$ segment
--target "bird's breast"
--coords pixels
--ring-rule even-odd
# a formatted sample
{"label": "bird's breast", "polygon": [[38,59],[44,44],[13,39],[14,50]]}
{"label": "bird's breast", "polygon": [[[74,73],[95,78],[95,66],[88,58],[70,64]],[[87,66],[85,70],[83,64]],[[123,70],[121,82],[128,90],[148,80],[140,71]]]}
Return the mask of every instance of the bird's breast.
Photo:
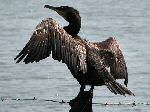
{"label": "bird's breast", "polygon": [[75,77],[80,84],[87,85],[102,86],[104,83],[102,75],[98,74],[98,71],[96,70],[92,67],[88,66],[87,72],[84,74],[77,73],[79,74],[75,76],[77,77]]}

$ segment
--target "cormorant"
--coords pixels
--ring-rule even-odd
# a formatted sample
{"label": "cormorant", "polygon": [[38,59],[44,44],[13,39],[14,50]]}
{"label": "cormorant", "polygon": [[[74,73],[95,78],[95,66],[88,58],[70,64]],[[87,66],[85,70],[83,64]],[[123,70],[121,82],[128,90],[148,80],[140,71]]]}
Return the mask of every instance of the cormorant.
{"label": "cormorant", "polygon": [[115,38],[110,37],[104,41],[100,42],[91,42],[81,38],[78,34],[80,30],[81,26],[81,18],[78,11],[72,7],[66,6],[55,7],[47,5],[43,6],[55,11],[67,21],[69,22],[69,25],[63,27],[54,20],[50,18],[45,19],[37,25],[29,41],[25,46],[21,52],[16,56],[15,60],[17,59],[18,64],[22,59],[25,64],[34,62],[38,62],[43,59],[48,58],[52,52],[52,58],[66,64],[68,68],[72,74],[77,80],[81,86],[79,90],[84,91],[86,85],[91,85],[91,90],[92,92],[95,86],[99,86],[106,85],[109,90],[115,94],[125,95],[126,94],[131,95],[135,95],[131,91],[117,82],[116,83],[116,79],[125,79],[124,83],[127,87],[128,80],[128,76],[127,69],[123,54]]}

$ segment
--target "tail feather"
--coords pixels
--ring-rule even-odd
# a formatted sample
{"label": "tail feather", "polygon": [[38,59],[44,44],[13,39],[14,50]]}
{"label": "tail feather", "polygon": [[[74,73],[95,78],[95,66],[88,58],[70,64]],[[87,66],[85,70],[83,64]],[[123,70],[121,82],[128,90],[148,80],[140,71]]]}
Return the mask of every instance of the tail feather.
{"label": "tail feather", "polygon": [[116,89],[109,83],[105,83],[105,84],[110,91],[116,95],[117,93]]}
{"label": "tail feather", "polygon": [[123,85],[119,86],[119,82],[118,85],[116,82],[114,85],[121,95],[125,95],[127,93],[124,88],[123,90],[121,86]]}
{"label": "tail feather", "polygon": [[126,94],[135,96],[134,93],[133,93],[128,89],[127,88],[122,86],[122,85],[115,81],[111,82],[110,80],[109,82],[105,82],[105,84],[110,91],[115,94],[125,95]]}

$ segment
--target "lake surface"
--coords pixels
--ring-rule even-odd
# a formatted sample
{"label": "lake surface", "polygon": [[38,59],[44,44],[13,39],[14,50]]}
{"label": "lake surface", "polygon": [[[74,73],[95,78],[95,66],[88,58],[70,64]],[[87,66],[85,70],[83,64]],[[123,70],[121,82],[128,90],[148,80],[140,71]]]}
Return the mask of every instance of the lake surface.
{"label": "lake surface", "polygon": [[[79,93],[79,84],[73,77],[65,65],[54,60],[50,57],[37,63],[25,65],[24,63],[15,64],[14,58],[24,46],[29,39],[36,25],[44,18],[51,17],[63,25],[68,24],[59,15],[52,11],[44,8],[44,4],[49,4],[54,6],[67,5],[77,8],[80,12],[82,19],[82,27],[80,32],[80,36],[92,41],[101,41],[111,36],[116,38],[122,47],[127,64],[129,75],[129,81],[128,88],[134,92],[136,96],[129,96],[125,97],[120,95],[116,96],[111,93],[106,87],[95,87],[93,102],[102,103],[116,103],[120,102],[125,104],[134,102],[139,103],[145,103],[150,102],[150,43],[150,0],[91,0],[81,0],[83,1],[71,0],[60,1],[52,0],[1,0],[0,3],[0,96],[2,99],[8,98],[4,101],[0,101],[0,112],[68,112],[71,107],[67,104],[62,104],[42,100],[45,99],[51,99],[59,101],[63,100],[68,101],[74,98]],[[126,105],[113,105],[103,106],[99,104],[93,106],[93,112],[150,112],[150,105],[140,104],[136,106]],[[26,101],[22,100],[21,101],[11,100],[13,98],[32,98],[34,97],[39,100],[34,101],[30,100]]]}

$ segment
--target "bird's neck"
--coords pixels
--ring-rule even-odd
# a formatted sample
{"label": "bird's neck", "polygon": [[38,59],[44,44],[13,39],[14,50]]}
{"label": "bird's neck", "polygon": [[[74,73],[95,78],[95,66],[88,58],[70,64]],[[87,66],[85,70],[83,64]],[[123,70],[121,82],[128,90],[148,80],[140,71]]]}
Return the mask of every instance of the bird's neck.
{"label": "bird's neck", "polygon": [[79,33],[81,26],[81,18],[75,18],[77,17],[73,18],[72,18],[68,20],[69,24],[69,25],[64,27],[65,31],[71,35],[72,36],[77,36],[78,32]]}

